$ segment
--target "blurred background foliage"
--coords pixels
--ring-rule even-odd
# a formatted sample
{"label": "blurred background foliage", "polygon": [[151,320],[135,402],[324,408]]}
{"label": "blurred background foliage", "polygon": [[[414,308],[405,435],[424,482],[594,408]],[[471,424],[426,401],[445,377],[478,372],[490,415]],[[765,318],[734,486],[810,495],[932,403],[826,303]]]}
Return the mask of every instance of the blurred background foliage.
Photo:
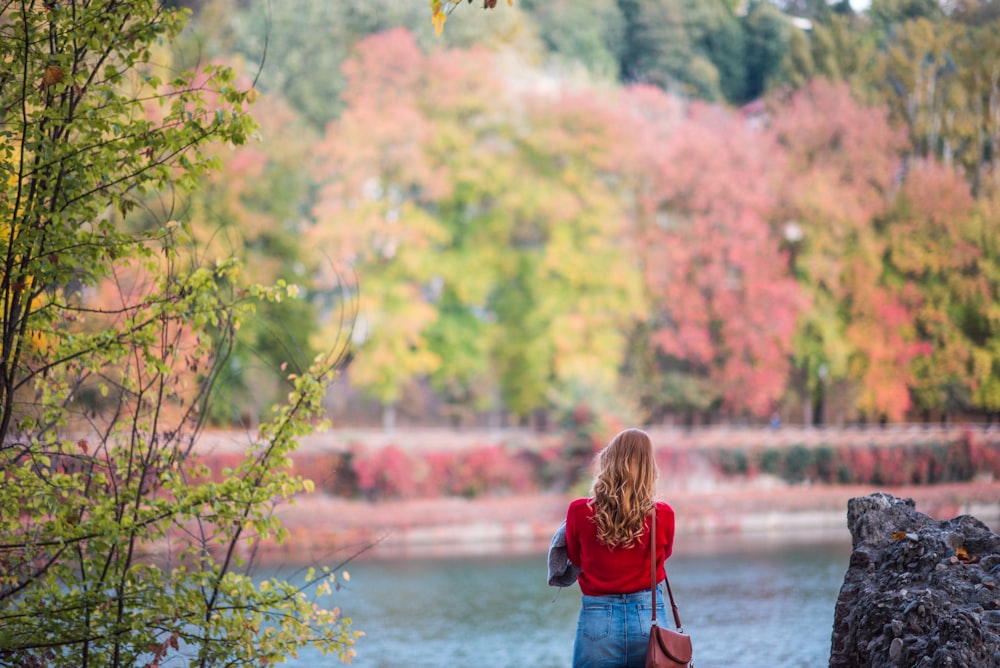
{"label": "blurred background foliage", "polygon": [[859,12],[846,2],[698,0],[522,0],[484,12],[479,3],[456,5],[438,38],[425,5],[387,0],[187,0],[194,19],[175,57],[181,63],[207,57],[236,66],[259,93],[260,141],[221,155],[226,168],[187,201],[150,202],[150,212],[187,212],[206,257],[242,254],[250,281],[287,280],[302,291],[244,327],[212,417],[220,426],[256,422],[318,343],[335,334],[339,283],[356,282],[358,316],[352,335],[351,362],[327,402],[336,424],[560,425],[582,409],[597,423],[832,422],[992,419],[1000,409],[1000,9],[984,0],[876,0]]}

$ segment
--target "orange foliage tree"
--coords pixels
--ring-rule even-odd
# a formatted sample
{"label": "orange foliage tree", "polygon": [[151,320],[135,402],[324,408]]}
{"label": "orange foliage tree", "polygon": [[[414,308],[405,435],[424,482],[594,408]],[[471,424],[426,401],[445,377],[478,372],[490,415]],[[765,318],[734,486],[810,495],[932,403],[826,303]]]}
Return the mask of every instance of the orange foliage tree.
{"label": "orange foliage tree", "polygon": [[809,294],[811,305],[796,334],[796,358],[807,406],[823,394],[826,384],[844,383],[854,388],[854,406],[872,415],[900,419],[909,406],[907,364],[918,352],[910,309],[895,285],[885,280],[882,259],[887,243],[873,222],[887,211],[901,167],[902,136],[890,128],[885,113],[856,102],[845,84],[814,81],[774,109],[770,127],[789,156],[785,243],[793,257],[795,277]]}

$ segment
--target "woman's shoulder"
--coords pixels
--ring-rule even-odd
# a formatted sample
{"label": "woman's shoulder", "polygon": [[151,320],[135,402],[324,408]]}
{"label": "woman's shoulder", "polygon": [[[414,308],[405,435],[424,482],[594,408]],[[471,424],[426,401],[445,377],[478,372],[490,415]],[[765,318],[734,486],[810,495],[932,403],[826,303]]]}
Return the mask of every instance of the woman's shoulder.
{"label": "woman's shoulder", "polygon": [[589,499],[585,498],[580,498],[570,502],[567,510],[566,517],[567,527],[573,530],[585,523],[588,519],[592,517],[593,509],[589,504]]}
{"label": "woman's shoulder", "polygon": [[667,503],[662,501],[656,501],[657,515],[660,516],[673,516],[674,512],[673,508]]}
{"label": "woman's shoulder", "polygon": [[570,502],[567,515],[582,514],[588,514],[592,511],[590,504],[590,498],[579,498]]}

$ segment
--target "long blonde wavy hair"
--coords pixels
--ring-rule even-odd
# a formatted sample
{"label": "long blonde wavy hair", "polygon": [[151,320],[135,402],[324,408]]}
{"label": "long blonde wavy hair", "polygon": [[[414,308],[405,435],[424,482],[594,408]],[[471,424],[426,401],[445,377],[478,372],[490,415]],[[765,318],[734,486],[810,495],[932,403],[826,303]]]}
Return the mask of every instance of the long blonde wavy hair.
{"label": "long blonde wavy hair", "polygon": [[593,509],[593,517],[599,541],[611,547],[631,547],[643,533],[644,522],[655,506],[654,496],[658,472],[653,455],[651,438],[644,431],[637,429],[626,429],[615,436],[596,457],[597,464],[589,504]]}

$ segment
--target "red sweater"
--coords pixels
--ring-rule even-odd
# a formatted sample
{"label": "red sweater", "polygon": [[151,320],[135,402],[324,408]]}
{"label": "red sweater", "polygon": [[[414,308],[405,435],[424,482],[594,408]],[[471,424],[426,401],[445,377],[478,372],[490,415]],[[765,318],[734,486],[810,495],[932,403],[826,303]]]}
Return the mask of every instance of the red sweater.
{"label": "red sweater", "polygon": [[[567,511],[566,526],[567,552],[570,562],[582,569],[578,581],[582,594],[589,595],[625,594],[648,589],[650,585],[650,548],[648,540],[649,519],[646,520],[646,530],[630,548],[611,548],[599,542],[596,535],[596,524],[592,521],[593,511],[588,504],[589,499],[583,498],[572,501]],[[674,510],[667,503],[657,502],[657,537],[656,535],[657,581],[664,579],[664,562],[671,555],[675,529]]]}

